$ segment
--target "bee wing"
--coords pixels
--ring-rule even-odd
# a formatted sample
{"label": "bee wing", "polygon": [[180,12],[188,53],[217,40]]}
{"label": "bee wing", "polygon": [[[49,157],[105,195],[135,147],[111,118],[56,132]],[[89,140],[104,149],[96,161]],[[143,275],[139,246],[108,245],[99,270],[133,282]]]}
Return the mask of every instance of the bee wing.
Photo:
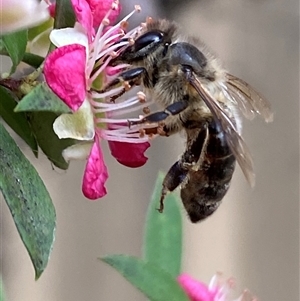
{"label": "bee wing", "polygon": [[271,110],[269,102],[252,87],[244,81],[228,73],[226,75],[226,83],[221,85],[221,88],[225,96],[238,106],[238,107],[246,118],[253,119],[257,115],[261,115],[267,123],[273,121],[273,114]]}
{"label": "bee wing", "polygon": [[204,87],[198,79],[193,76],[190,80],[190,84],[194,87],[212,113],[216,121],[218,121],[222,128],[226,137],[227,142],[232,152],[239,164],[249,184],[253,187],[255,183],[255,176],[253,166],[253,162],[249,151],[247,146],[245,142],[238,132],[235,126],[232,122],[230,118],[217,100],[213,98],[210,94]]}

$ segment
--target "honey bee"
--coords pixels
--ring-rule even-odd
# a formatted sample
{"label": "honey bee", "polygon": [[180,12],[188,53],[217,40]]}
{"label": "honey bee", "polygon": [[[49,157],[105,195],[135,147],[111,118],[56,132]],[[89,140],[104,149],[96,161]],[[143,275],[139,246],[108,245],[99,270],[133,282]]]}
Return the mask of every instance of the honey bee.
{"label": "honey bee", "polygon": [[253,186],[255,180],[251,155],[241,135],[241,122],[239,111],[249,120],[260,114],[266,122],[272,121],[273,116],[268,102],[246,82],[228,73],[221,65],[218,59],[211,54],[203,43],[194,38],[182,36],[176,23],[165,20],[149,20],[133,43],[122,50],[119,56],[111,60],[110,65],[115,66],[119,64],[129,64],[129,68],[124,71],[114,80],[105,87],[104,92],[118,84],[125,82],[131,85],[140,85],[147,96],[154,100],[161,110],[145,116],[137,121],[130,121],[131,125],[147,125],[152,124],[161,125],[159,134],[167,136],[180,132],[184,132],[186,137],[186,148],[179,160],[170,168],[164,179],[161,195],[159,212],[163,212],[165,195],[180,186],[181,199],[191,221],[195,223],[208,217],[217,209],[229,188],[236,160],[240,166],[249,184]]}

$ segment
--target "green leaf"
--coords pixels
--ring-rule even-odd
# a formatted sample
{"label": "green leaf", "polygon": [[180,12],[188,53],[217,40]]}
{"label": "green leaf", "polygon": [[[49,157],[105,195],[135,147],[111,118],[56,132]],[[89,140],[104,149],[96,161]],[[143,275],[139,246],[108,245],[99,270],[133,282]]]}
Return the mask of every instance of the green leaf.
{"label": "green leaf", "polygon": [[4,88],[0,86],[0,115],[7,124],[27,143],[32,150],[36,157],[38,153],[38,149],[36,140],[33,135],[32,130],[28,122],[26,115],[23,113],[14,113],[14,109],[17,103],[13,96]]}
{"label": "green leaf", "polygon": [[22,61],[25,63],[35,68],[37,68],[43,63],[44,59],[44,58],[38,55],[26,52],[25,51]]}
{"label": "green leaf", "polygon": [[11,74],[15,72],[16,68],[22,60],[23,57],[25,52],[28,38],[28,32],[27,30],[23,30],[21,31],[8,34],[1,37],[6,50],[8,53],[11,59],[13,64],[10,72]]}
{"label": "green leaf", "polygon": [[56,166],[61,169],[67,169],[69,165],[64,159],[62,155],[62,151],[69,146],[73,145],[76,142],[72,139],[59,139],[53,130],[53,123],[56,118],[59,115],[52,112],[31,112],[33,113],[28,113],[29,121],[31,125],[39,146],[51,162]]}
{"label": "green leaf", "polygon": [[175,277],[179,275],[181,271],[182,238],[182,218],[178,200],[178,196],[174,193],[170,193],[165,199],[165,208],[163,213],[160,213],[155,209],[159,207],[159,203],[164,175],[159,173],[155,186],[155,187],[148,210],[146,224],[143,249],[144,249],[144,259],[159,266]]}
{"label": "green leaf", "polygon": [[73,27],[74,25],[76,20],[72,5],[70,0],[56,0],[55,20],[54,24],[54,28],[60,29],[58,28]]}
{"label": "green leaf", "polygon": [[56,221],[55,210],[48,192],[42,180],[35,169],[19,149],[15,142],[10,136],[2,124],[0,124],[0,159],[0,189],[9,208],[12,216],[21,238],[28,252],[34,266],[36,278],[37,280],[44,270],[48,262],[54,240]]}
{"label": "green leaf", "polygon": [[54,112],[59,114],[64,113],[70,113],[71,109],[59,98],[52,92],[46,83],[42,83],[35,87],[31,92],[24,96],[22,100],[18,104],[15,109],[15,112],[32,111],[47,111]]}
{"label": "green leaf", "polygon": [[177,282],[175,278],[155,264],[130,256],[122,255],[113,255],[100,259],[111,266],[121,273],[126,279],[143,293],[152,301],[164,301],[168,300],[177,301],[190,301]]}
{"label": "green leaf", "polygon": [[5,300],[4,295],[4,291],[3,282],[1,278],[0,279],[0,301],[4,301]]}

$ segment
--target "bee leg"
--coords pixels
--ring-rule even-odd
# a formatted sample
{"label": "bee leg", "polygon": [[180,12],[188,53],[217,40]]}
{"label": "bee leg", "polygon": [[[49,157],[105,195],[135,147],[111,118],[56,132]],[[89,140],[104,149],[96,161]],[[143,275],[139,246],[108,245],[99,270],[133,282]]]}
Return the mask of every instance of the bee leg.
{"label": "bee leg", "polygon": [[169,170],[164,179],[163,182],[162,186],[163,186],[161,194],[160,202],[160,206],[157,210],[161,213],[163,212],[164,208],[164,199],[168,192],[171,192],[177,188],[185,179],[187,175],[188,171],[188,170],[185,166],[181,164],[181,160],[180,160],[173,164],[173,165]]}
{"label": "bee leg", "polygon": [[119,56],[111,60],[109,64],[112,66],[115,66],[120,63],[125,62],[130,64],[134,62],[142,61],[148,54],[156,50],[160,45],[164,45],[166,49],[169,45],[169,43],[165,42],[165,34],[161,32],[157,31],[149,31],[140,36],[135,40],[133,45],[128,46]]}
{"label": "bee leg", "polygon": [[138,67],[136,68],[130,69],[123,72],[119,74],[120,75],[106,85],[105,88],[96,92],[103,93],[109,91],[110,89],[119,84],[123,84],[124,86],[122,90],[117,94],[111,97],[112,102],[113,101],[122,95],[134,85],[138,85],[141,78],[145,76],[147,73],[146,69],[142,67]]}
{"label": "bee leg", "polygon": [[196,139],[194,140],[183,154],[179,161],[173,164],[164,178],[162,186],[163,186],[161,194],[159,212],[162,213],[164,209],[164,199],[168,192],[172,192],[180,185],[187,182],[188,176],[189,171],[194,169],[201,160],[201,155],[203,152],[205,150],[208,136],[208,125],[204,122],[198,133]]}
{"label": "bee leg", "polygon": [[140,120],[136,121],[130,121],[130,125],[134,125],[146,123],[154,123],[163,121],[169,116],[177,115],[183,111],[188,107],[188,103],[185,101],[178,101],[166,107],[164,111],[159,111],[146,116]]}

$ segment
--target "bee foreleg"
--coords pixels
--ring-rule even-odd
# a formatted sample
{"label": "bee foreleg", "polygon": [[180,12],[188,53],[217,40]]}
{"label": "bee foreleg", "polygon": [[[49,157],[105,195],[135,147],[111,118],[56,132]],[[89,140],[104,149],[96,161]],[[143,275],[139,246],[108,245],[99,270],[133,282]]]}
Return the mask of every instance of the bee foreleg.
{"label": "bee foreleg", "polygon": [[145,56],[154,51],[161,45],[167,48],[170,45],[164,41],[165,37],[164,33],[157,31],[150,31],[143,34],[136,39],[133,44],[129,46],[117,57],[110,62],[110,66],[115,66],[121,62],[131,63],[141,61],[145,59]]}
{"label": "bee foreleg", "polygon": [[188,103],[185,101],[178,101],[166,107],[164,111],[159,111],[146,116],[140,120],[136,121],[131,121],[130,124],[133,125],[147,123],[154,123],[164,121],[167,117],[179,114],[183,111],[188,107]]}
{"label": "bee foreleg", "polygon": [[[103,89],[98,92],[103,93],[107,91],[108,91],[115,86],[119,84],[123,84],[124,86],[123,90],[119,93],[118,92],[118,97],[125,93],[128,90],[134,85],[139,85],[140,83],[141,78],[147,74],[147,72],[145,68],[141,67],[137,67],[137,68],[130,69],[125,71],[121,73],[114,79],[106,85]],[[116,99],[117,97],[113,96],[112,98]]]}

